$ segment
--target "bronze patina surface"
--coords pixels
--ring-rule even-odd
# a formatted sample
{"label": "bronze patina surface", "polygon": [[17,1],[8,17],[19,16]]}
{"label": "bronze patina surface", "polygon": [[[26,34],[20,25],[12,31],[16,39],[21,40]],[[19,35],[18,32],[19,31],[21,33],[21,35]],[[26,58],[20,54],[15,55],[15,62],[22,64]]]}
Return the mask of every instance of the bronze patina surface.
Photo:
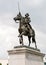
{"label": "bronze patina surface", "polygon": [[[19,14],[18,13],[16,17],[14,17],[15,22],[17,23],[19,23],[19,27],[18,32],[19,30],[19,37],[18,35],[20,43],[20,44],[24,45],[23,40],[23,35],[26,36],[28,36],[29,43],[29,47],[32,39],[32,43],[35,43],[35,47],[37,48],[35,37],[35,32],[31,25],[30,26],[31,19],[30,21],[29,13],[26,13],[24,17],[22,15],[20,11]],[[18,20],[20,22],[16,22]]]}

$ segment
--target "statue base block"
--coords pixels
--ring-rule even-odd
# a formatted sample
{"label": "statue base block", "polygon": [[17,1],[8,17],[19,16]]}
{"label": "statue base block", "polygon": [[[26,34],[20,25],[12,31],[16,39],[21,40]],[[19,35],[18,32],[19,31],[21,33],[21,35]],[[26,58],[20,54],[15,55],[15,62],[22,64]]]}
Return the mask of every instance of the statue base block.
{"label": "statue base block", "polygon": [[31,48],[33,47],[23,46],[16,46],[16,48],[15,46],[13,50],[9,50],[8,52],[9,56],[9,65],[44,65],[43,58],[45,54],[41,53],[39,49]]}

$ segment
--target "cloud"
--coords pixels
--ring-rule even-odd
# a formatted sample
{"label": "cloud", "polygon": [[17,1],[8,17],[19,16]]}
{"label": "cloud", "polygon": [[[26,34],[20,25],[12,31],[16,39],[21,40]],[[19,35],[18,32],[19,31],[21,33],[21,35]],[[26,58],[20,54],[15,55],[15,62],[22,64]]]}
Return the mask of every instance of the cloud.
{"label": "cloud", "polygon": [[[0,0],[0,13],[10,13],[8,12],[13,13],[17,13],[18,11],[18,3],[19,1],[21,11],[24,11],[26,8],[27,10],[32,8],[33,7],[37,7],[41,5],[42,5],[44,0]],[[30,7],[30,8],[29,9],[29,7]]]}
{"label": "cloud", "polygon": [[8,56],[7,52],[10,48],[11,50],[15,45],[19,45],[17,43],[19,42],[18,39],[17,35],[18,36],[17,32],[18,33],[17,29],[13,27],[8,26],[10,27],[3,25],[1,26],[0,27],[0,49],[1,47],[0,52],[0,58],[7,58]]}
{"label": "cloud", "polygon": [[24,4],[22,5],[27,6],[35,7],[41,5],[42,5],[44,0],[22,0],[24,1],[20,0],[20,4]]}
{"label": "cloud", "polygon": [[[12,16],[14,15],[8,14],[4,14],[0,16],[0,58],[5,58],[3,59],[8,58],[8,55],[7,50],[11,49],[16,45],[20,44],[19,43],[18,36],[17,32],[18,33],[17,27],[18,28],[14,21]],[[18,43],[19,44],[17,44],[17,43]]]}

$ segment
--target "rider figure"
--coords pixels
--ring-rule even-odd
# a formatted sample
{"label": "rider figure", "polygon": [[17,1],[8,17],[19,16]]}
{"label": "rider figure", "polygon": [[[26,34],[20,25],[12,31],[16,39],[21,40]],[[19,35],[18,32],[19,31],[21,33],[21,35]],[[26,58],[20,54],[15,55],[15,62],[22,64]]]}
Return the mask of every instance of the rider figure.
{"label": "rider figure", "polygon": [[28,13],[26,13],[25,16],[25,24],[26,24],[28,29],[30,30],[30,27],[32,29],[31,25],[30,24],[31,21]]}
{"label": "rider figure", "polygon": [[26,23],[30,23],[31,21],[28,13],[26,13],[25,16],[25,21]]}

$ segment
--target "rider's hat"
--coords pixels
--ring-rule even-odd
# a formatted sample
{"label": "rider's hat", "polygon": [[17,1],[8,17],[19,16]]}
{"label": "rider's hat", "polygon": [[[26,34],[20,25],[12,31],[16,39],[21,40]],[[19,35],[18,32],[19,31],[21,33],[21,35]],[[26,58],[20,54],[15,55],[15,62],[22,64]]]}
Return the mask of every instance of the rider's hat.
{"label": "rider's hat", "polygon": [[27,12],[25,15],[26,17],[30,15],[28,14]]}

